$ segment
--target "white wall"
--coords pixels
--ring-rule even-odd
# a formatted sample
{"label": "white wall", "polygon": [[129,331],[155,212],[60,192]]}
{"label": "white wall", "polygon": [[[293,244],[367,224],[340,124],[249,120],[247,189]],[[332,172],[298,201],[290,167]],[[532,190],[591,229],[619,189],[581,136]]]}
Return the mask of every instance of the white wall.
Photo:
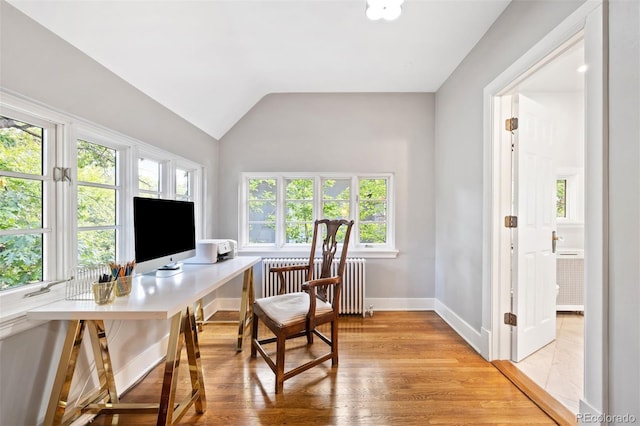
{"label": "white wall", "polygon": [[[217,141],[185,121],[134,88],[3,1],[0,5],[0,84],[2,88],[44,104],[55,109],[81,117],[131,137],[205,165],[207,175],[209,222],[206,228],[213,229],[215,217],[211,208],[215,203],[215,187],[214,172],[217,160]],[[59,322],[49,322],[0,341],[0,425],[33,425],[42,420],[51,389],[53,376],[64,338],[66,326]],[[107,328],[118,335],[109,343],[118,389],[128,386],[151,365],[161,359],[166,350],[161,347],[168,330],[166,321],[150,322],[133,321],[107,324]],[[77,384],[81,386],[86,380],[89,366],[85,358],[81,358]]]}
{"label": "white wall", "polygon": [[[396,259],[368,259],[367,264],[367,298],[379,299],[374,304],[374,309],[381,308],[380,303],[397,297],[406,309],[413,299],[423,300],[434,296],[434,198],[433,194],[434,94],[272,94],[264,98],[237,123],[220,141],[220,202],[224,207],[220,214],[221,236],[236,239],[238,230],[238,189],[240,172],[286,172],[391,172],[395,174],[396,201],[396,244],[400,253]],[[238,289],[225,288],[223,294],[238,296]]]}

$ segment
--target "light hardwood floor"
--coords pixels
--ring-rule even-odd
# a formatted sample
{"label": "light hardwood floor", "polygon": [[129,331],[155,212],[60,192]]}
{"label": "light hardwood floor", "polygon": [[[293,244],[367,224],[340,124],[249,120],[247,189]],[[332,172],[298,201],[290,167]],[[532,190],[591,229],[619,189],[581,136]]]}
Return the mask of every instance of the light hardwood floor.
{"label": "light hardwood floor", "polygon": [[[335,369],[327,362],[285,382],[283,394],[274,394],[274,375],[261,358],[251,359],[248,334],[241,353],[235,351],[236,325],[208,324],[199,337],[208,409],[200,416],[191,407],[179,424],[218,425],[417,425],[433,424],[482,425],[511,424],[556,424],[491,364],[483,359],[434,312],[376,312],[373,317],[342,317],[340,324],[340,364]],[[159,365],[145,378],[121,398],[121,402],[149,402],[157,400],[160,391],[163,364]],[[138,425],[155,424],[155,415],[119,415],[119,425]],[[290,343],[287,353],[288,360],[306,356],[308,349],[304,338]],[[177,397],[184,396],[189,386],[189,375],[182,362]],[[100,415],[92,424],[97,425],[109,424],[108,418]],[[316,349],[324,344],[315,342]]]}

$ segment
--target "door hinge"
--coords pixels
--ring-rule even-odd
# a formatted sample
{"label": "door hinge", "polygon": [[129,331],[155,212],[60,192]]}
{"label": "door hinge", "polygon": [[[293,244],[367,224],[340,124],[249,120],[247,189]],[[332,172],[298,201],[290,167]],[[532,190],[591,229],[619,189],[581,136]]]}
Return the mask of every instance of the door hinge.
{"label": "door hinge", "polygon": [[505,216],[504,223],[505,227],[508,228],[517,228],[518,221],[517,220],[517,216]]}
{"label": "door hinge", "polygon": [[508,312],[504,314],[504,322],[506,325],[517,326],[517,315],[513,313],[509,312]]}
{"label": "door hinge", "polygon": [[513,117],[505,120],[505,127],[506,131],[513,131],[518,129],[518,119],[517,117]]}

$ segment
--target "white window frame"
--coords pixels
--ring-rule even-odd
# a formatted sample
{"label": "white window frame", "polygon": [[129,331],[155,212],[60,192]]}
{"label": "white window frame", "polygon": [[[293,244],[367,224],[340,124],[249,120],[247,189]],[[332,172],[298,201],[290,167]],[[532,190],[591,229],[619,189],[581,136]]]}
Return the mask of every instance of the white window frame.
{"label": "white window frame", "polygon": [[580,225],[584,223],[584,186],[583,169],[573,168],[559,168],[556,173],[556,180],[566,180],[565,197],[565,207],[566,217],[557,217],[557,224],[576,225]]}
{"label": "white window frame", "polygon": [[[27,320],[26,311],[65,298],[65,283],[52,285],[48,291],[33,297],[24,297],[29,293],[39,290],[49,282],[67,279],[77,262],[77,218],[75,213],[77,205],[77,140],[81,139],[118,150],[119,162],[118,175],[121,201],[117,208],[117,226],[125,237],[117,247],[117,256],[120,260],[134,258],[133,225],[133,208],[125,201],[138,194],[137,173],[137,159],[141,153],[162,161],[163,171],[162,198],[174,198],[173,182],[177,166],[193,173],[192,186],[193,200],[196,206],[196,239],[206,235],[205,218],[204,166],[153,146],[78,117],[67,114],[34,102],[0,89],[0,113],[36,125],[46,124],[55,132],[56,144],[48,147],[43,168],[48,200],[44,208],[47,221],[43,224],[51,230],[45,255],[44,282],[27,284],[0,292],[0,340],[34,327],[44,322]],[[53,182],[52,171],[54,166],[71,168],[71,182]]]}
{"label": "white window frame", "polygon": [[[79,181],[77,177],[77,144],[78,140],[83,140],[87,142],[107,147],[116,151],[117,160],[116,181],[115,185],[117,194],[116,207],[116,222],[115,226],[116,236],[116,259],[121,260],[127,258],[131,250],[124,237],[126,224],[130,221],[127,213],[125,200],[130,199],[130,190],[125,184],[127,181],[128,171],[131,167],[131,162],[130,155],[128,155],[129,147],[122,143],[118,143],[117,139],[117,135],[110,136],[105,131],[99,132],[89,126],[79,124],[77,128],[75,136],[70,143],[73,152],[72,157],[72,180],[71,184],[73,196],[72,199],[73,212],[77,211],[78,201],[77,197],[78,191]],[[71,219],[72,229],[77,231],[73,233],[72,258],[75,265],[78,257],[77,249],[78,245],[77,237],[78,233],[77,215],[73,214]]]}
{"label": "white window frame", "polygon": [[[285,183],[286,179],[314,179],[313,219],[316,219],[322,210],[322,183],[324,179],[351,179],[350,207],[351,217],[355,222],[349,248],[349,257],[384,258],[392,258],[397,257],[398,251],[395,246],[395,189],[393,173],[316,173],[300,172],[278,173],[245,172],[241,174],[240,181],[239,196],[238,253],[267,256],[308,256],[310,244],[286,244],[285,218],[286,220]],[[359,179],[387,179],[387,242],[383,244],[360,243],[359,226]],[[276,179],[276,234],[274,243],[254,244],[249,244],[248,219],[248,195],[249,187],[248,182],[253,179]]]}

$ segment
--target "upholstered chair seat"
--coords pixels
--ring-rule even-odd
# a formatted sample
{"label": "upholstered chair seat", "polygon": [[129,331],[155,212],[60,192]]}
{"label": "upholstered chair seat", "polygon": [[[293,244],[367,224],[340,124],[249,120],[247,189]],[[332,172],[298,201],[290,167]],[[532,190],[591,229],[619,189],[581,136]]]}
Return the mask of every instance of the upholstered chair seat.
{"label": "upholstered chair seat", "polygon": [[[309,294],[305,292],[296,292],[287,294],[268,297],[256,300],[256,304],[262,311],[267,316],[281,326],[286,326],[297,322],[304,321],[309,311]],[[334,309],[330,304],[319,299],[316,300],[316,314],[318,315],[330,312]]]}

